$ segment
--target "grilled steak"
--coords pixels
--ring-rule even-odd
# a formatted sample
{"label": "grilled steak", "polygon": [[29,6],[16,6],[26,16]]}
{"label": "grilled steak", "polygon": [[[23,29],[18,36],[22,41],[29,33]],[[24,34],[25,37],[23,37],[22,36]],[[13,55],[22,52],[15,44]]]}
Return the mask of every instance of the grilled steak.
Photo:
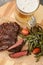
{"label": "grilled steak", "polygon": [[17,41],[16,44],[12,45],[10,48],[7,49],[10,50],[19,46],[23,44],[24,40],[22,39],[21,39]]}
{"label": "grilled steak", "polygon": [[19,32],[20,26],[16,23],[2,23],[4,24],[0,25],[0,51],[5,50],[11,46],[16,43],[18,34]]}
{"label": "grilled steak", "polygon": [[16,53],[16,52],[20,52],[22,48],[25,44],[23,39],[19,39],[17,42],[10,47],[9,46],[8,51]]}
{"label": "grilled steak", "polygon": [[11,58],[18,58],[24,56],[26,56],[28,53],[28,51],[20,51],[22,52],[13,53],[9,55]]}

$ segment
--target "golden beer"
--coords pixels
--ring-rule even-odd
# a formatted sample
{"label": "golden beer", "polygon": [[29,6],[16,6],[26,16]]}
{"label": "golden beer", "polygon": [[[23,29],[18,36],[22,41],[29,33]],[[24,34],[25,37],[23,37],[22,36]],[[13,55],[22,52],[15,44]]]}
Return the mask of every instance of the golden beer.
{"label": "golden beer", "polygon": [[36,11],[36,10],[39,6],[39,0],[16,0],[16,4],[15,15],[16,20],[25,25],[30,19],[31,21],[31,17],[33,16],[34,11]]}

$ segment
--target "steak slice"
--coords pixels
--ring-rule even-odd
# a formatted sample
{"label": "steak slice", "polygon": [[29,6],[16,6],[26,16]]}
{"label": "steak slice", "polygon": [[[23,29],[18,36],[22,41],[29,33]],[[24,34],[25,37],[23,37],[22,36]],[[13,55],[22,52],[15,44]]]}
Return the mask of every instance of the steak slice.
{"label": "steak slice", "polygon": [[26,56],[28,53],[28,51],[22,51],[15,53],[11,53],[9,56],[12,58],[18,58],[24,56]]}
{"label": "steak slice", "polygon": [[20,40],[16,40],[18,41],[10,47],[9,46],[8,51],[16,53],[16,52],[20,52],[22,48],[25,44],[23,39],[18,39]]}
{"label": "steak slice", "polygon": [[11,22],[9,23],[4,23],[1,25],[0,26],[0,51],[5,50],[11,46],[12,45],[16,43],[18,34],[19,32],[20,27],[16,22],[12,23]]}

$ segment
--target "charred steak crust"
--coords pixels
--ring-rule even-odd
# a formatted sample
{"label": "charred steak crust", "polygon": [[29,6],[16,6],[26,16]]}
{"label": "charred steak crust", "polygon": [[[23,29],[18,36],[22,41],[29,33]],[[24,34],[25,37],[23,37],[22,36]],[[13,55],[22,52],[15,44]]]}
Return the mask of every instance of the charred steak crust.
{"label": "charred steak crust", "polygon": [[9,23],[4,23],[1,25],[0,26],[0,51],[5,50],[11,46],[12,45],[16,43],[14,42],[16,42],[19,31],[20,27],[16,22],[12,23],[11,22]]}

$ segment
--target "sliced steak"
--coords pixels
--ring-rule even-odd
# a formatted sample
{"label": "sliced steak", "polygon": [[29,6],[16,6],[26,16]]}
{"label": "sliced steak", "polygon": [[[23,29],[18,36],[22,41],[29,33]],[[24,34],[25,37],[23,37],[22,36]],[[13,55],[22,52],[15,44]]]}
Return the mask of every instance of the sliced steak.
{"label": "sliced steak", "polygon": [[18,34],[19,32],[20,26],[16,23],[2,23],[4,24],[0,25],[0,51],[5,50],[11,46],[12,45],[16,43]]}
{"label": "sliced steak", "polygon": [[24,56],[26,56],[28,53],[28,51],[20,51],[22,52],[13,53],[9,55],[11,58],[18,58]]}
{"label": "sliced steak", "polygon": [[15,44],[8,48],[8,51],[16,53],[16,52],[20,52],[22,48],[25,44],[23,39],[19,39]]}
{"label": "sliced steak", "polygon": [[23,44],[24,40],[22,39],[21,39],[16,42],[17,43],[8,48],[8,50],[10,50],[19,46]]}

